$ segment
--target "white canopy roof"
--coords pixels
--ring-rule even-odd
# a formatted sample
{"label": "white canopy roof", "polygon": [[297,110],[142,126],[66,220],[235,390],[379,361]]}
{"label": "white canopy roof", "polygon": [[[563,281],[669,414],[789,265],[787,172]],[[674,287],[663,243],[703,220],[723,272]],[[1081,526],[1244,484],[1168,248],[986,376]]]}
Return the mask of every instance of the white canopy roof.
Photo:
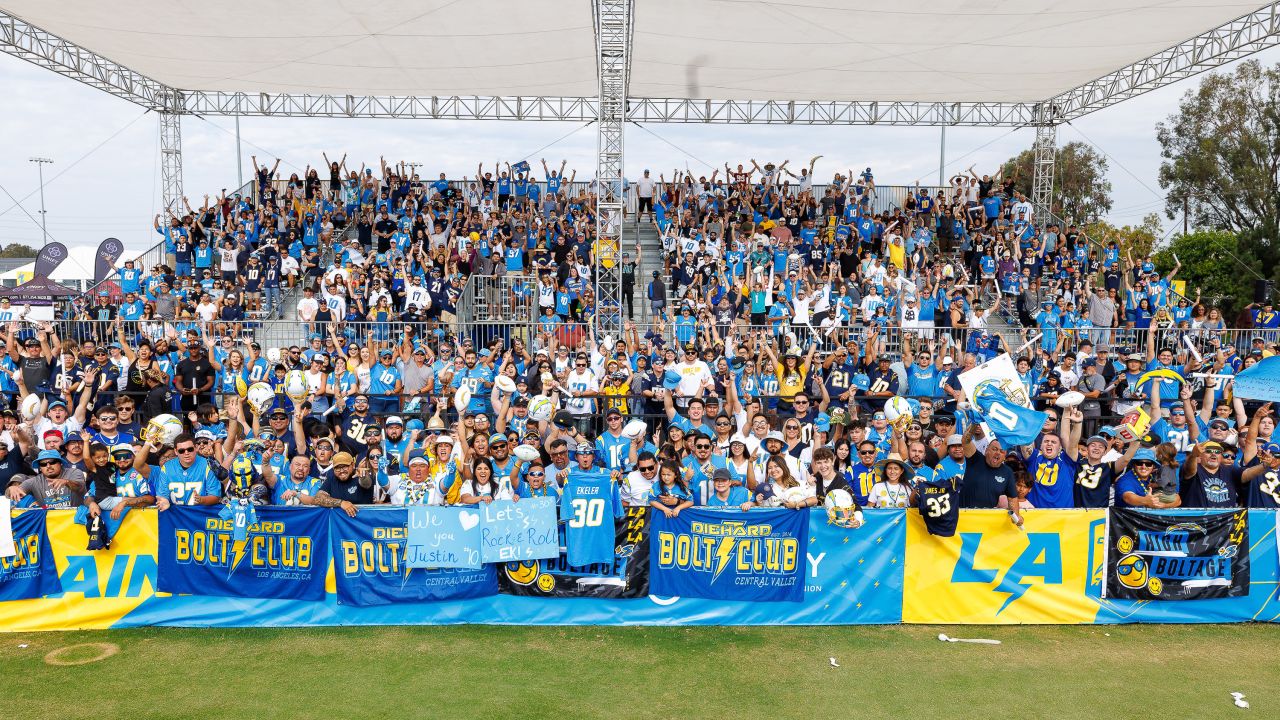
{"label": "white canopy roof", "polygon": [[[1260,0],[936,0],[926,3],[889,3],[882,0],[812,0],[765,2],[742,0],[636,0],[630,97],[729,100],[814,100],[1032,102],[1048,99],[1259,8]],[[224,0],[212,4],[165,0],[0,0],[5,11],[169,86],[187,90],[425,96],[461,95],[591,97],[597,94],[593,22],[589,0],[419,0],[412,2],[347,2],[339,0]]]}

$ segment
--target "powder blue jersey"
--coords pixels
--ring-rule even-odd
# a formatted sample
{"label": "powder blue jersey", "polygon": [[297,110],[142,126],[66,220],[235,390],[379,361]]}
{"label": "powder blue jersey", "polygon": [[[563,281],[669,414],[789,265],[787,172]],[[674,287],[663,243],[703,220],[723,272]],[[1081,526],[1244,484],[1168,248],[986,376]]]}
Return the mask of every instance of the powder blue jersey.
{"label": "powder blue jersey", "polygon": [[607,472],[578,472],[571,474],[561,496],[560,517],[565,524],[566,560],[568,565],[578,567],[599,563],[613,563],[615,559],[615,532],[614,519],[623,517],[625,513],[618,485]]}
{"label": "powder blue jersey", "polygon": [[169,460],[159,470],[159,478],[154,478],[154,487],[157,498],[166,498],[174,505],[195,505],[197,496],[221,496],[221,484],[206,459],[198,456],[190,468],[183,468],[178,458]]}

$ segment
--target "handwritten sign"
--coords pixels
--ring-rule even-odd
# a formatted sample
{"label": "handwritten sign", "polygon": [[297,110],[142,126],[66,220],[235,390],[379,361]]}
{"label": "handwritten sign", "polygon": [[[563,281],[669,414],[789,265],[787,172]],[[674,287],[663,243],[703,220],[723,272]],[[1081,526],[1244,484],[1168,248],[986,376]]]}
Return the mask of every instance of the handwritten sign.
{"label": "handwritten sign", "polygon": [[539,559],[556,558],[560,554],[557,530],[557,519],[554,499],[539,497],[523,499],[517,502],[504,500],[482,505],[479,510],[482,516],[481,539],[481,558],[484,563],[503,563]]}
{"label": "handwritten sign", "polygon": [[405,558],[406,566],[412,568],[443,568],[480,569],[482,565],[481,554],[481,515],[479,510],[470,508],[424,506],[409,506]]}

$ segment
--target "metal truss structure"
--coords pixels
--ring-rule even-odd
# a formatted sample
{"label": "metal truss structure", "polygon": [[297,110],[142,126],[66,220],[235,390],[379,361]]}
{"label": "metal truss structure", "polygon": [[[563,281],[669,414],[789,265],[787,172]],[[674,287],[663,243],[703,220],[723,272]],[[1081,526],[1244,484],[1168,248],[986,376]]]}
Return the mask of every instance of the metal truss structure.
{"label": "metal truss structure", "polygon": [[626,101],[630,67],[634,11],[634,0],[593,0],[599,89],[598,106],[596,184],[597,188],[596,241],[594,276],[597,333],[601,336],[609,332],[619,337],[621,328],[621,250],[624,198],[623,172]]}
{"label": "metal truss structure", "polygon": [[[164,209],[179,217],[183,215],[183,196],[181,126],[181,114],[168,111],[160,111],[161,186]],[[167,218],[162,219],[167,222]]]}
{"label": "metal truss structure", "polygon": [[1033,176],[1031,201],[1034,209],[1034,221],[1036,226],[1043,229],[1052,213],[1053,181],[1056,153],[1057,128],[1061,121],[1054,107],[1047,105],[1038,108],[1039,116],[1035,124],[1036,132],[1033,148]]}
{"label": "metal truss structure", "polygon": [[[623,163],[623,127],[626,121],[664,123],[1036,127],[1033,198],[1040,220],[1048,216],[1057,125],[1216,67],[1280,43],[1279,0],[1130,65],[1041,102],[925,102],[722,100],[628,97],[634,11],[633,0],[592,0],[595,22],[599,93],[598,98],[459,96],[435,97],[225,92],[175,89],[0,10],[0,50],[160,113],[164,201],[171,210],[182,197],[180,115],[575,121],[598,121],[598,175],[602,206],[598,218],[601,243],[618,237],[621,227],[621,175]],[[596,300],[600,305],[618,300],[617,257],[597,275],[602,283]]]}

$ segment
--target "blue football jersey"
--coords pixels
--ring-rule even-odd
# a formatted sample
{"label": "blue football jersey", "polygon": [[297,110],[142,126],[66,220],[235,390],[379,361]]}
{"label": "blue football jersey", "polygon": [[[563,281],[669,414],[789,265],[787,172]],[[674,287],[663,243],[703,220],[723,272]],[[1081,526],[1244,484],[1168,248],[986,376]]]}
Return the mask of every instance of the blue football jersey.
{"label": "blue football jersey", "polygon": [[153,485],[157,498],[165,497],[174,505],[195,505],[197,496],[221,496],[221,484],[205,458],[198,457],[190,468],[182,468],[179,459],[170,459],[159,471],[160,478],[154,480]]}
{"label": "blue football jersey", "polygon": [[561,495],[560,516],[565,525],[566,559],[568,565],[577,567],[600,563],[613,563],[615,558],[615,519],[625,515],[618,484],[613,481],[610,473],[598,472],[577,472],[571,474]]}

